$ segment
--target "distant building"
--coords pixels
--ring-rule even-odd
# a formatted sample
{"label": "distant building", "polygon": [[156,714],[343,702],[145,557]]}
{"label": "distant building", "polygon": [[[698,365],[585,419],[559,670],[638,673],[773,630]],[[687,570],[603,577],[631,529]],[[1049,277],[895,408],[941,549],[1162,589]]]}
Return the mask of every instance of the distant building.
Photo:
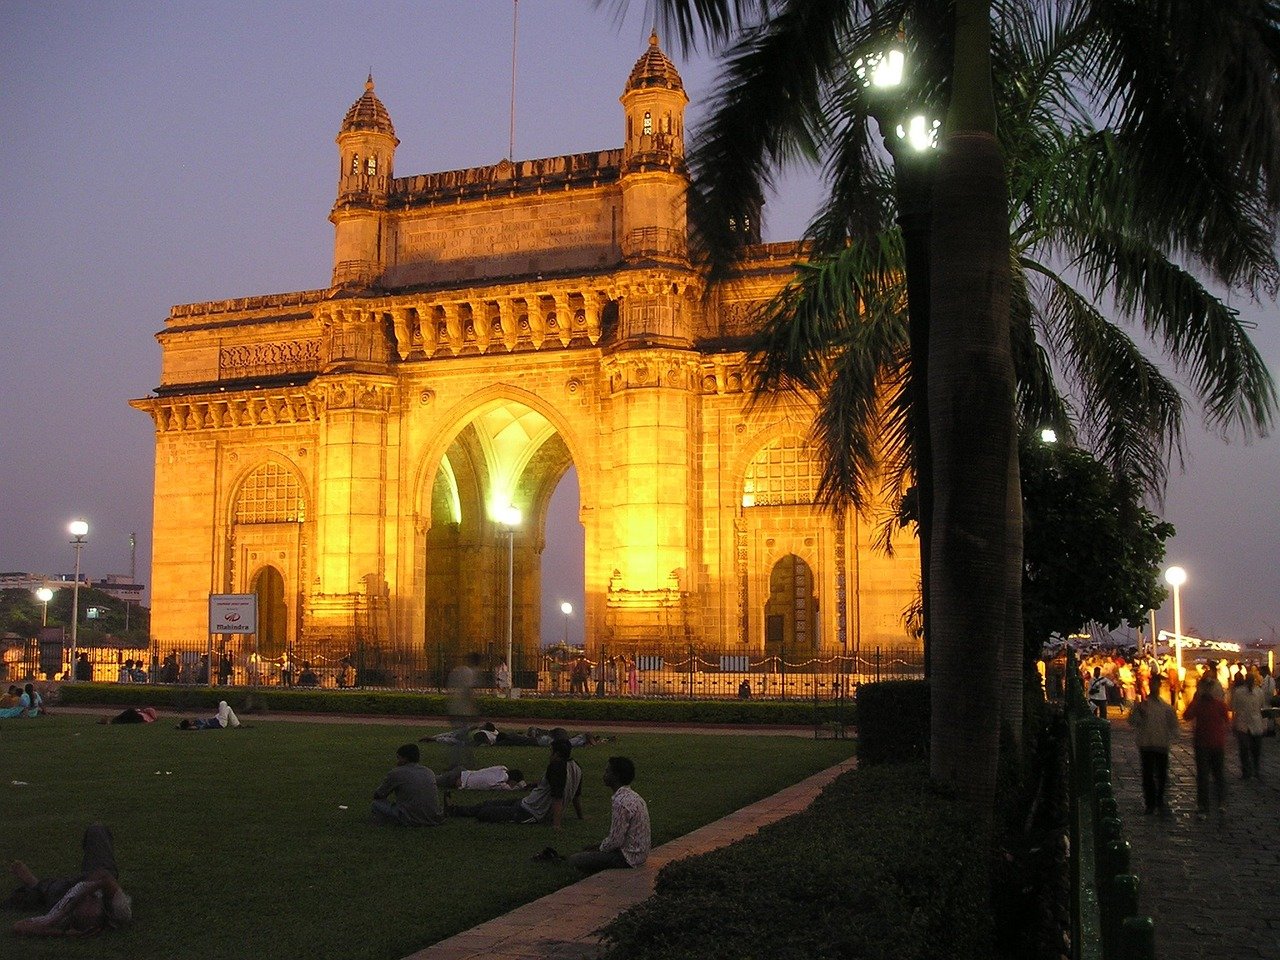
{"label": "distant building", "polygon": [[[739,273],[713,285],[688,255],[683,82],[654,35],[622,87],[619,148],[409,176],[394,173],[397,134],[370,78],[340,125],[331,287],[174,306],[157,338],[162,352],[161,385],[133,405],[153,418],[156,436],[151,633],[161,646],[206,635],[210,592],[258,594],[257,651],[271,657],[302,641],[318,655],[342,657],[358,643],[409,652],[481,650],[506,634],[508,556],[514,568],[514,643],[529,655],[538,649],[541,556],[549,499],[567,469],[577,468],[585,543],[585,637],[590,652],[639,645],[727,644],[757,656],[830,657],[847,648],[911,645],[902,616],[917,594],[919,552],[913,537],[895,537],[893,557],[876,548],[875,517],[835,517],[815,503],[821,464],[811,441],[815,398],[785,393],[753,404],[745,346],[759,308],[791,278],[804,249],[797,243],[759,244],[758,210],[746,211],[733,224],[748,249]],[[510,506],[524,517],[510,532],[500,519]]]}
{"label": "distant building", "polygon": [[[33,592],[43,586],[55,591],[65,588],[71,588],[75,582],[75,575],[70,573],[53,576],[42,573],[20,572],[0,572],[0,589],[25,589]],[[145,585],[133,582],[127,575],[111,574],[95,582],[83,571],[80,575],[80,587],[97,589],[123,601],[136,604],[140,603],[145,589]]]}

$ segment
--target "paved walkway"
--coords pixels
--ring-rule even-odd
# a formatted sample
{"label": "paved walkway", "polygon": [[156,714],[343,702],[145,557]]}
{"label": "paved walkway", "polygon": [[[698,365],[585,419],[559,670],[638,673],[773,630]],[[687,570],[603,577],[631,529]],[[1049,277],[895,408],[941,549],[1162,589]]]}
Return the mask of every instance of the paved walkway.
{"label": "paved walkway", "polygon": [[671,861],[725,846],[755,832],[761,827],[804,809],[827,783],[855,765],[851,759],[653,850],[644,867],[628,871],[614,870],[595,875],[411,955],[407,960],[585,960],[602,952],[598,930],[625,909],[650,897],[658,870]]}
{"label": "paved walkway", "polygon": [[1222,821],[1197,822],[1195,770],[1188,724],[1171,752],[1167,798],[1173,814],[1168,818],[1144,816],[1139,759],[1127,721],[1112,719],[1113,781],[1127,837],[1132,847],[1132,869],[1140,877],[1139,908],[1155,918],[1158,958],[1171,960],[1280,960],[1280,738],[1264,738],[1262,766],[1265,780],[1240,781],[1240,768],[1233,741],[1227,750],[1228,809]]}

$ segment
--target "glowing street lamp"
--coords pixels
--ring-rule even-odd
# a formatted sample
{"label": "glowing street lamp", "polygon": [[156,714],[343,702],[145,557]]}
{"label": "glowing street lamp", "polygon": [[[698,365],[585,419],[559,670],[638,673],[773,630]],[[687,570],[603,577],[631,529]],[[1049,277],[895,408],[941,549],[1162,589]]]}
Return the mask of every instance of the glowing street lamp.
{"label": "glowing street lamp", "polygon": [[1185,569],[1179,566],[1171,566],[1164,572],[1165,581],[1173,588],[1174,614],[1175,653],[1177,667],[1181,677],[1182,665],[1182,633],[1180,599],[1180,587],[1187,581],[1187,575]]}
{"label": "glowing street lamp", "polygon": [[43,603],[42,620],[42,627],[47,625],[47,612],[48,602],[53,598],[53,591],[47,587],[42,587],[35,591],[36,597]]}
{"label": "glowing street lamp", "polygon": [[1040,433],[1041,442],[1047,445],[1051,445],[1057,443],[1057,435],[1055,429],[1048,427],[1044,427]]}
{"label": "glowing street lamp", "polygon": [[560,609],[564,617],[564,646],[568,647],[569,633],[569,620],[573,612],[573,608],[572,604],[566,601],[561,603]]}
{"label": "glowing street lamp", "polygon": [[507,539],[508,551],[507,613],[506,622],[506,653],[508,669],[511,673],[512,681],[508,688],[508,695],[510,699],[515,697],[513,650],[514,567],[514,535],[522,520],[521,510],[511,505],[499,510],[497,518]]}
{"label": "glowing street lamp", "polygon": [[87,541],[88,525],[84,519],[76,519],[71,522],[68,529],[72,536],[71,543],[75,551],[75,572],[73,584],[73,604],[70,649],[70,675],[67,679],[74,681],[77,646],[78,608],[78,596],[80,573],[81,551]]}

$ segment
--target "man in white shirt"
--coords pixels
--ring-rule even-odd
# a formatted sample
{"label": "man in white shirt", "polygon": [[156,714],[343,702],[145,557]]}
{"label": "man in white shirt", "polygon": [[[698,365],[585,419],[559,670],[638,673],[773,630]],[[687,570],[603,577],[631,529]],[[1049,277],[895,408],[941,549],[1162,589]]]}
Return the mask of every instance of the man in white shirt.
{"label": "man in white shirt", "polygon": [[610,832],[597,849],[589,847],[569,857],[569,861],[581,871],[588,874],[611,868],[631,868],[643,864],[649,855],[651,844],[650,821],[646,803],[630,786],[635,776],[635,764],[627,757],[610,757],[607,763],[603,779],[612,794]]}
{"label": "man in white shirt", "polygon": [[522,771],[498,765],[473,770],[467,770],[460,767],[455,767],[437,776],[437,784],[444,789],[493,790],[509,790],[518,789],[524,786]]}

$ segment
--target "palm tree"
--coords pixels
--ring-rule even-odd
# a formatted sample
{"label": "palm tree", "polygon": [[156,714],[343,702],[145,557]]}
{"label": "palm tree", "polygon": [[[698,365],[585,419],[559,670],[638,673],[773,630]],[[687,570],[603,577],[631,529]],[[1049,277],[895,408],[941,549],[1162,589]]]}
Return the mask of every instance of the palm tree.
{"label": "palm tree", "polygon": [[[1052,281],[1014,284],[1010,258],[1009,181],[996,128],[991,12],[1002,24],[1041,7],[1030,2],[902,0],[881,5],[853,0],[655,0],[687,44],[700,36],[728,48],[725,72],[708,122],[692,154],[703,224],[718,226],[761,194],[779,165],[797,159],[825,159],[831,200],[810,231],[818,253],[848,244],[886,275],[892,244],[869,241],[886,223],[885,192],[865,103],[842,82],[857,55],[905,20],[928,54],[921,88],[948,108],[932,186],[927,371],[933,498],[929,593],[935,699],[932,775],[956,784],[984,810],[993,789],[999,702],[1018,703],[1015,675],[1001,692],[996,676],[1019,623],[1020,527],[1014,420],[1014,357],[1035,359],[1034,340],[1011,335],[1030,288],[1049,289],[1051,305],[1083,335],[1093,325],[1092,354],[1106,356],[1108,332],[1089,305]],[[1059,243],[1096,215],[1109,226],[1134,225],[1179,257],[1198,260],[1222,283],[1247,286],[1258,275],[1280,197],[1280,95],[1276,82],[1276,11],[1264,1],[1203,8],[1162,0],[1064,3],[1079,38],[1055,75],[1076,86],[1109,133],[1092,141],[1093,157],[1101,176],[1108,159],[1137,169],[1145,189],[1138,195],[1113,195],[1075,183],[1057,184],[1081,219],[1059,223]],[[1247,381],[1248,363],[1232,365],[1230,344],[1204,333],[1206,309],[1190,318],[1148,311],[1158,292],[1184,288],[1188,274],[1162,269],[1130,246],[1102,243],[1078,246],[1077,270],[1085,280],[1106,278],[1121,310],[1180,349],[1212,415],[1244,427],[1263,428],[1274,400],[1269,392],[1262,407],[1236,402],[1217,382]],[[713,229],[703,240],[715,270],[731,260],[733,239]],[[1135,423],[1109,437],[1116,450],[1142,451],[1143,424]],[[1112,383],[1135,371],[1118,359],[1110,364]],[[1232,236],[1241,222],[1254,226],[1241,244]]]}
{"label": "palm tree", "polygon": [[[1124,292],[1126,263],[1162,278],[1120,306],[1124,318],[1151,317],[1174,365],[1200,372],[1191,384],[1212,425],[1243,424],[1245,432],[1265,426],[1274,408],[1274,391],[1266,369],[1234,312],[1170,259],[1172,251],[1125,216],[1145,190],[1107,131],[1098,131],[1061,72],[1081,41],[1079,17],[1011,12],[1002,19],[994,43],[999,130],[1009,158],[1013,294],[1011,320],[1021,422],[1052,426],[1066,438],[1077,430],[1113,471],[1159,494],[1170,455],[1181,447],[1182,401],[1177,388],[1119,326],[1108,320],[1096,302]],[[816,256],[763,312],[764,325],[755,347],[760,392],[796,385],[824,395],[817,434],[827,458],[821,493],[830,505],[861,504],[862,492],[886,478],[891,501],[905,501],[921,532],[922,584],[927,584],[929,544],[925,498],[918,496],[923,474],[917,398],[922,358],[910,332],[916,327],[916,292],[906,297],[912,308],[909,324],[903,315],[906,228],[902,226]],[[1248,287],[1259,289],[1277,272],[1274,249],[1256,242],[1246,257]],[[1075,278],[1054,263],[1077,264],[1086,260],[1115,267]],[[1264,225],[1242,215],[1233,232],[1240,237],[1265,237]],[[1071,386],[1068,396],[1057,392],[1046,350]],[[888,183],[892,177],[883,163],[868,170],[871,182]],[[1111,197],[1117,214],[1095,203],[1099,196]]]}

